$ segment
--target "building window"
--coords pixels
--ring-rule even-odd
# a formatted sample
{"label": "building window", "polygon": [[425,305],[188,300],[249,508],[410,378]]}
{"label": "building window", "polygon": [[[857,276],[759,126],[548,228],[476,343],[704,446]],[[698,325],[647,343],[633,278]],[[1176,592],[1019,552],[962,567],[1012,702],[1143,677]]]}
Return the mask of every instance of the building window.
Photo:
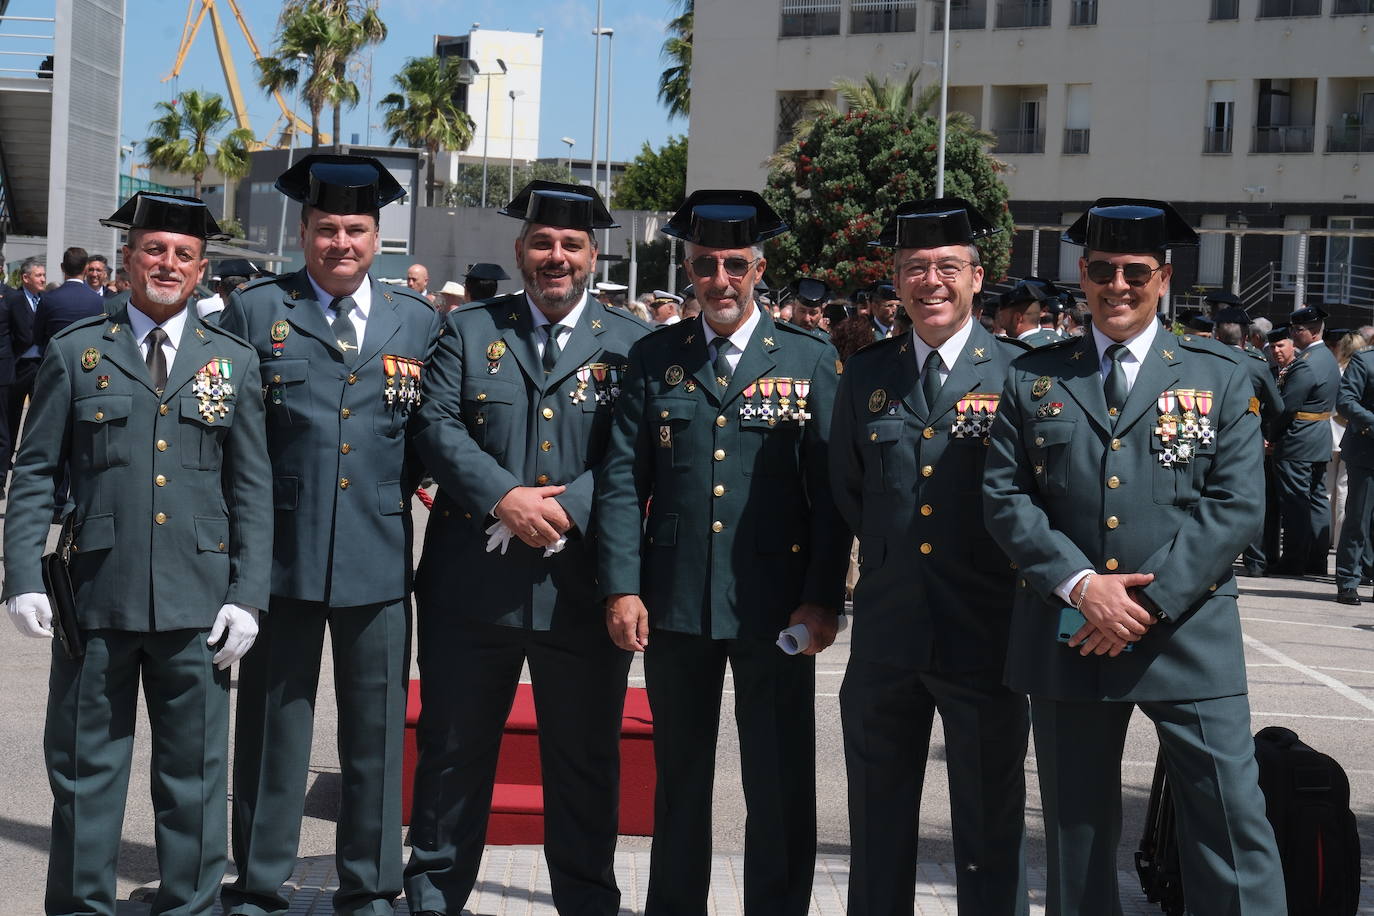
{"label": "building window", "polygon": [[1211,0],[1210,20],[1214,21],[1223,20],[1239,20],[1239,0]]}
{"label": "building window", "polygon": [[[984,0],[950,0],[950,30],[963,30],[984,29],[986,25],[986,5]],[[944,27],[944,6],[942,2],[935,2],[932,31],[942,31]]]}
{"label": "building window", "polygon": [[1374,13],[1374,0],[1336,0],[1332,15],[1346,15],[1369,14]]}
{"label": "building window", "polygon": [[1209,97],[1204,137],[1203,153],[1208,154],[1230,154],[1232,149],[1234,101],[1233,97],[1234,85],[1232,81],[1216,81],[1209,84]]}
{"label": "building window", "polygon": [[1090,128],[1066,128],[1064,132],[1064,139],[1063,154],[1087,154],[1089,150]]}
{"label": "building window", "polygon": [[1007,28],[1049,27],[1050,23],[1050,0],[999,0],[997,7],[996,28]]}
{"label": "building window", "polygon": [[1258,81],[1258,95],[1251,153],[1309,153],[1313,151],[1316,84],[1316,79],[1266,79]]}
{"label": "building window", "polygon": [[1258,18],[1287,18],[1320,15],[1321,0],[1260,0]]}
{"label": "building window", "polygon": [[1092,26],[1097,24],[1097,0],[1072,0],[1070,26]]}
{"label": "building window", "polygon": [[782,0],[781,37],[790,37],[830,35],[839,35],[841,4],[840,0]]}
{"label": "building window", "polygon": [[915,31],[916,23],[917,0],[851,0],[850,34],[863,34],[909,32]]}
{"label": "building window", "polygon": [[781,147],[792,140],[797,125],[806,114],[810,103],[822,97],[822,93],[810,91],[784,92],[778,94],[777,119],[775,130],[775,148]]}
{"label": "building window", "polygon": [[1000,153],[1015,153],[1038,154],[1044,152],[1044,129],[1041,120],[1044,100],[1029,99],[1021,101],[1018,107],[1017,127],[999,128],[995,132],[998,141],[996,151]]}
{"label": "building window", "polygon": [[1064,154],[1080,155],[1089,153],[1091,114],[1091,84],[1070,84],[1066,87],[1065,106],[1065,126],[1062,150]]}
{"label": "building window", "polygon": [[1329,106],[1332,113],[1327,126],[1327,139],[1325,150],[1329,153],[1357,153],[1374,152],[1374,81],[1342,79],[1329,80],[1330,91]]}

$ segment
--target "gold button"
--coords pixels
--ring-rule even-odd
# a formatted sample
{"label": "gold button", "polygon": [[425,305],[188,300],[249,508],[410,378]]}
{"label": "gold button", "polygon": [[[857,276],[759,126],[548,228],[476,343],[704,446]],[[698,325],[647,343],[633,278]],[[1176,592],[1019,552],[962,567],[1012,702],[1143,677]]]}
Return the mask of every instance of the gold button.
{"label": "gold button", "polygon": [[928,555],[933,552],[933,547],[929,542],[920,543],[919,550],[924,555]]}
{"label": "gold button", "polygon": [[340,489],[348,489],[350,485],[350,481],[348,477],[340,478],[339,485]]}
{"label": "gold button", "polygon": [[795,553],[799,553],[801,550],[801,546],[798,544],[793,544],[791,547],[791,552]]}
{"label": "gold button", "polygon": [[350,374],[347,379],[348,384],[353,385],[358,381],[358,376],[355,374]]}
{"label": "gold button", "polygon": [[97,421],[103,420],[104,414],[102,410],[97,410],[94,417]]}
{"label": "gold button", "polygon": [[540,445],[541,450],[545,452],[549,452],[552,447],[552,443],[548,440],[543,440]]}
{"label": "gold button", "polygon": [[166,514],[162,512],[158,512],[154,517],[155,522],[159,525],[165,524],[167,520]]}
{"label": "gold button", "polygon": [[165,416],[169,413],[169,407],[166,403],[159,406],[159,414]]}
{"label": "gold button", "polygon": [[165,486],[167,482],[167,478],[163,475],[160,474],[155,477],[155,484],[160,487]]}
{"label": "gold button", "polygon": [[1114,490],[1120,486],[1120,479],[1115,475],[1107,479],[1107,487]]}
{"label": "gold button", "polygon": [[1209,591],[1215,592],[1218,586],[1215,584],[1211,584],[1213,585],[1209,586]]}
{"label": "gold button", "polygon": [[482,401],[486,400],[487,396],[488,395],[484,392],[477,394],[476,398],[478,401]]}
{"label": "gold button", "polygon": [[1113,451],[1119,450],[1121,447],[1121,440],[1113,438],[1110,446]]}
{"label": "gold button", "polygon": [[282,383],[282,378],[280,374],[275,374],[273,377],[273,383]]}
{"label": "gold button", "polygon": [[166,440],[159,439],[156,444],[157,450],[162,451],[166,451],[169,446]]}
{"label": "gold button", "polygon": [[922,467],[921,472],[922,476],[927,478],[933,475],[934,467],[930,465],[926,465]]}
{"label": "gold button", "polygon": [[218,549],[222,551],[226,549],[226,544],[222,541],[218,543]]}
{"label": "gold button", "polygon": [[1035,446],[1043,446],[1045,441],[1042,436],[1037,436],[1035,440]]}
{"label": "gold button", "polygon": [[660,414],[661,419],[668,419],[670,416],[670,412],[667,410],[662,410]]}
{"label": "gold button", "polygon": [[713,458],[717,461],[721,461],[726,458],[726,454],[725,450],[721,449],[717,449],[713,454]]}
{"label": "gold button", "polygon": [[553,418],[554,414],[553,408],[546,407],[540,412],[544,419],[548,420]]}
{"label": "gold button", "polygon": [[446,518],[450,516],[450,511],[448,510],[443,510],[440,514],[441,514],[441,516]]}
{"label": "gold button", "polygon": [[1107,413],[1113,417],[1121,412],[1114,407],[1107,407]]}
{"label": "gold button", "polygon": [[351,415],[351,411],[347,408],[343,408],[341,411],[341,418],[349,418]]}
{"label": "gold button", "polygon": [[1105,566],[1108,570],[1115,571],[1119,566],[1119,561],[1115,558],[1110,558],[1105,562]]}
{"label": "gold button", "polygon": [[1110,529],[1116,529],[1120,523],[1118,517],[1114,516],[1111,516],[1106,519],[1106,526]]}
{"label": "gold button", "polygon": [[934,510],[932,506],[928,504],[925,504],[920,507],[920,512],[922,516],[931,516]]}
{"label": "gold button", "polygon": [[727,423],[727,418],[722,415],[716,418],[715,422],[718,427],[725,427]]}
{"label": "gold button", "polygon": [[466,511],[464,514],[464,518],[470,520],[472,517],[471,513],[466,513]]}
{"label": "gold button", "polygon": [[548,484],[550,477],[546,474],[540,474],[536,479],[536,483],[542,486]]}
{"label": "gold button", "polygon": [[724,495],[726,491],[724,486],[718,483],[713,489],[713,493],[715,497],[720,497]]}
{"label": "gold button", "polygon": [[935,434],[935,429],[928,427],[923,430],[922,434],[923,438],[927,439],[931,439]]}
{"label": "gold button", "polygon": [[351,445],[348,443],[343,443],[340,447],[340,452],[345,455],[350,453],[351,449]]}
{"label": "gold button", "polygon": [[770,427],[775,425],[777,421],[777,417],[771,417],[767,420]]}
{"label": "gold button", "polygon": [[718,533],[722,531],[724,527],[723,523],[719,521],[715,521],[712,525],[712,531]]}
{"label": "gold button", "polygon": [[1026,588],[1027,586],[1027,580],[1023,578],[1020,581],[1020,587],[1022,588]]}
{"label": "gold button", "polygon": [[870,441],[876,442],[878,439],[878,433],[873,431],[870,435]]}

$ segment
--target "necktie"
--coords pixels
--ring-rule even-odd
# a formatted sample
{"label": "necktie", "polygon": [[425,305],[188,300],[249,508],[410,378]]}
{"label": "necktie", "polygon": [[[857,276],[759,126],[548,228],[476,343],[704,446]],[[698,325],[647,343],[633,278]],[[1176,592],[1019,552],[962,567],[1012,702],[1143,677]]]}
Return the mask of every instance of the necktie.
{"label": "necktie", "polygon": [[723,337],[717,337],[713,342],[715,352],[713,366],[718,386],[722,392],[729,387],[732,370],[727,358],[732,346],[729,340]]}
{"label": "necktie", "polygon": [[922,379],[922,391],[927,404],[928,411],[934,411],[935,404],[942,386],[939,370],[944,366],[938,351],[932,351],[927,358]]}
{"label": "necktie", "polygon": [[545,374],[551,373],[556,365],[561,349],[559,342],[559,334],[563,326],[557,323],[546,325],[547,339],[542,358],[542,364]]}
{"label": "necktie", "polygon": [[340,349],[343,353],[344,362],[349,366],[353,365],[358,349],[358,341],[355,328],[349,315],[357,305],[351,296],[335,297],[328,308],[336,314],[331,323],[331,327],[336,337]]}
{"label": "necktie", "polygon": [[165,389],[168,377],[168,370],[166,356],[162,348],[163,343],[168,340],[168,334],[160,327],[155,327],[144,337],[148,348],[145,358],[146,364],[155,389],[160,393]]}
{"label": "necktie", "polygon": [[1128,392],[1126,376],[1121,361],[1128,351],[1123,344],[1113,344],[1106,349],[1106,356],[1111,362],[1111,366],[1104,384],[1104,393],[1110,416],[1114,419],[1118,416],[1125,403]]}

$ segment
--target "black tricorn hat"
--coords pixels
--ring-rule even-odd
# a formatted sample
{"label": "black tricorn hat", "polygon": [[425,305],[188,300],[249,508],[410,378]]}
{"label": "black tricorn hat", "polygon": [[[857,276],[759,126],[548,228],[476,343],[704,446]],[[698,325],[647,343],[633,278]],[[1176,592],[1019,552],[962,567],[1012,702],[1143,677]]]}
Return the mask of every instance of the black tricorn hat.
{"label": "black tricorn hat", "polygon": [[1326,311],[1317,306],[1307,305],[1292,312],[1289,318],[1290,323],[1294,325],[1310,324],[1323,321],[1329,316]]}
{"label": "black tricorn hat", "polygon": [[1215,322],[1212,318],[1200,313],[1195,313],[1188,316],[1184,323],[1187,328],[1196,331],[1212,331],[1215,326]]}
{"label": "black tricorn hat", "polygon": [[493,263],[480,262],[469,265],[463,278],[480,280],[497,281],[511,279],[501,266]]}
{"label": "black tricorn hat", "polygon": [[1243,308],[1236,306],[1226,306],[1216,311],[1212,319],[1218,324],[1227,323],[1233,323],[1248,327],[1252,321]]}
{"label": "black tricorn hat", "polygon": [[665,235],[708,248],[742,248],[757,244],[787,231],[789,227],[757,192],[743,190],[699,190],[691,193],[661,231]]}
{"label": "black tricorn hat", "polygon": [[987,220],[972,204],[959,197],[943,197],[934,199],[904,202],[899,205],[877,240],[869,242],[869,246],[893,248],[928,248],[965,244],[1002,231]]}
{"label": "black tricorn hat", "polygon": [[997,301],[998,309],[1021,303],[1029,303],[1053,301],[1058,304],[1059,291],[1052,282],[1044,279],[1032,276],[1024,278],[1009,290],[1001,294]]}
{"label": "black tricorn hat", "polygon": [[288,198],[326,212],[340,215],[370,213],[405,196],[405,190],[380,161],[372,157],[325,154],[312,154],[306,156],[277,178],[274,186]]}
{"label": "black tricorn hat", "polygon": [[586,231],[618,227],[596,190],[590,186],[578,185],[541,180],[532,180],[505,207],[498,211],[502,215],[548,226]]}
{"label": "black tricorn hat", "polygon": [[215,268],[220,277],[227,277],[231,276],[249,278],[260,272],[259,268],[247,259],[241,258],[225,259]]}
{"label": "black tricorn hat", "polygon": [[1225,290],[1215,290],[1207,293],[1203,298],[1204,303],[1212,304],[1218,306],[1230,306],[1239,308],[1243,308],[1243,302],[1237,295]]}
{"label": "black tricorn hat", "polygon": [[1062,234],[1061,241],[1082,246],[1086,249],[1112,253],[1145,253],[1183,246],[1197,246],[1198,236],[1172,205],[1165,201],[1110,197],[1099,199]]}
{"label": "black tricorn hat", "polygon": [[800,304],[809,307],[820,307],[829,299],[829,289],[823,281],[812,278],[799,278],[794,285],[796,297]]}
{"label": "black tricorn hat", "polygon": [[138,191],[109,217],[99,221],[104,226],[128,230],[138,229],[171,232],[207,240],[221,240],[229,237],[218,225],[204,202],[193,197]]}
{"label": "black tricorn hat", "polygon": [[1285,339],[1291,338],[1291,325],[1284,324],[1273,328],[1266,336],[1269,342],[1276,342]]}

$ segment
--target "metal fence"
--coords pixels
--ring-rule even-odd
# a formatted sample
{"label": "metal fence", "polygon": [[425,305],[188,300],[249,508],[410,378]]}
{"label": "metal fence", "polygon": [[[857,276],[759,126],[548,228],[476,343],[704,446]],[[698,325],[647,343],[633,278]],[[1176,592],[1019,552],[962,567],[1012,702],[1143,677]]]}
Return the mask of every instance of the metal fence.
{"label": "metal fence", "polygon": [[1313,125],[1273,125],[1269,126],[1255,126],[1252,149],[1252,153],[1290,153],[1313,152],[1315,130]]}
{"label": "metal fence", "polygon": [[1043,129],[999,129],[994,131],[997,141],[996,152],[1001,153],[1044,153],[1045,133]]}
{"label": "metal fence", "polygon": [[1001,0],[997,5],[996,28],[1007,28],[1048,27],[1050,23],[1050,7],[1049,0]]}
{"label": "metal fence", "polygon": [[1090,129],[1086,128],[1066,128],[1064,132],[1063,154],[1085,154],[1089,153]]}

